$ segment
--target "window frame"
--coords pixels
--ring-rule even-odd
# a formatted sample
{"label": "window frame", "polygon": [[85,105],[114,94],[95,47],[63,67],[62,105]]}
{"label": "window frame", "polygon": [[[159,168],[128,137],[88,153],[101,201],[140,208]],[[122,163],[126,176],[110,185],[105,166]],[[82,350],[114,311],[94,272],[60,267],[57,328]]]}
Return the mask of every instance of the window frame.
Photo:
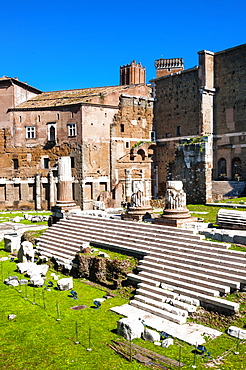
{"label": "window frame", "polygon": [[27,140],[32,139],[36,139],[36,127],[34,126],[26,126],[26,138]]}
{"label": "window frame", "polygon": [[74,123],[68,123],[67,125],[68,133],[68,137],[76,137],[77,135],[77,126],[76,122],[72,122]]}

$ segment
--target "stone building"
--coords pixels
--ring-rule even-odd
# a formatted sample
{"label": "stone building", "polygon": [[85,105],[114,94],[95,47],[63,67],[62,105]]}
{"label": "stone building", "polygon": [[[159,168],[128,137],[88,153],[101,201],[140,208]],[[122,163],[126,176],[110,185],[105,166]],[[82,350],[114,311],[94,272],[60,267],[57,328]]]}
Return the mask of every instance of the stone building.
{"label": "stone building", "polygon": [[[42,92],[14,78],[2,77],[0,81],[0,165],[0,209],[47,209],[56,204],[59,195],[57,190],[58,180],[58,162],[60,157],[70,157],[72,176],[73,200],[83,209],[91,209],[96,206],[106,206],[115,207],[126,201],[129,184],[125,169],[129,169],[131,173],[131,181],[130,186],[132,193],[137,185],[142,187],[143,195],[143,202],[148,202],[151,198],[151,180],[152,158],[151,140],[153,109],[153,100],[151,93],[151,87],[145,83],[145,78],[134,83],[128,78],[131,84],[126,85],[123,80],[121,85],[115,86],[48,92]],[[135,63],[131,68],[131,74],[135,67],[145,73],[144,68]]]}
{"label": "stone building", "polygon": [[246,178],[246,76],[246,43],[239,46],[216,53],[204,50],[198,53],[199,57],[199,66],[185,70],[168,70],[172,74],[166,75],[166,69],[161,76],[159,69],[160,64],[165,67],[169,66],[182,65],[181,61],[174,59],[172,63],[161,60],[156,62],[157,78],[151,80],[155,94],[154,121],[154,128],[156,137],[155,166],[154,170],[157,184],[156,196],[164,196],[166,180],[183,180],[188,202],[206,202],[217,198],[235,196],[239,195],[244,189]]}

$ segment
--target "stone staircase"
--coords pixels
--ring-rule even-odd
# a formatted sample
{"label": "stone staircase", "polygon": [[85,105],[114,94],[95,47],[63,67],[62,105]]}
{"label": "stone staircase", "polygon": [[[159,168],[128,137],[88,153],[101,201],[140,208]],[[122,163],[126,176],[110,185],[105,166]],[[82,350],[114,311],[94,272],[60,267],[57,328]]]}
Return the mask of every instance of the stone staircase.
{"label": "stone staircase", "polygon": [[43,255],[72,260],[80,249],[83,242],[88,242],[92,245],[102,247],[137,256],[139,259],[138,274],[129,274],[129,279],[136,282],[138,287],[134,299],[130,301],[131,305],[148,312],[180,324],[184,323],[189,313],[195,311],[198,305],[219,310],[229,314],[237,312],[240,306],[221,297],[235,290],[240,290],[246,283],[246,253],[228,250],[226,244],[204,241],[190,230],[180,229],[172,227],[125,221],[90,216],[72,215],[49,228],[40,239],[38,247]]}

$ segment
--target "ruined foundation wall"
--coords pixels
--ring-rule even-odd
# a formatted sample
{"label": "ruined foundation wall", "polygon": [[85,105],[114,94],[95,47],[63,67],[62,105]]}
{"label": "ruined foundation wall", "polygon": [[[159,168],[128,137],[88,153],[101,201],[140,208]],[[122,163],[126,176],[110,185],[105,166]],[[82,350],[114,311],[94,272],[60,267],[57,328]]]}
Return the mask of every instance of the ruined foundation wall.
{"label": "ruined foundation wall", "polygon": [[183,182],[184,190],[187,196],[187,204],[199,204],[209,202],[212,200],[212,194],[211,175],[212,167],[210,158],[211,142],[208,137],[208,142],[203,142],[191,144],[186,143],[178,145],[175,155],[175,161],[168,166],[168,180],[178,180]]}

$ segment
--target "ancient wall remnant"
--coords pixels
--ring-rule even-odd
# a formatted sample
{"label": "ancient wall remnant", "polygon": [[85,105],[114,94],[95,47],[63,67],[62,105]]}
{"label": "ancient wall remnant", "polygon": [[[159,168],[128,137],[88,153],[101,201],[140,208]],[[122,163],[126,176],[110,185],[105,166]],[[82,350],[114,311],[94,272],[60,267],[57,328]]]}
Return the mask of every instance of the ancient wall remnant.
{"label": "ancient wall remnant", "polygon": [[[216,53],[204,50],[199,52],[199,67],[160,77],[152,80],[156,100],[154,108],[154,127],[157,145],[155,159],[155,169],[158,185],[156,192],[159,196],[164,196],[168,169],[172,163],[177,161],[180,155],[185,159],[185,152],[184,147],[175,157],[175,146],[183,143],[184,140],[190,140],[195,137],[208,136],[210,145],[205,152],[207,157],[204,161],[194,152],[198,174],[192,174],[190,169],[188,176],[195,190],[197,186],[196,177],[200,177],[199,173],[204,172],[205,184],[204,190],[206,194],[204,199],[211,199],[212,189],[212,180],[246,181],[246,136],[245,132],[246,112],[245,107],[246,103],[244,94],[246,82],[246,44]],[[176,176],[187,178],[179,173],[176,165]],[[200,196],[194,197],[200,200]]]}

